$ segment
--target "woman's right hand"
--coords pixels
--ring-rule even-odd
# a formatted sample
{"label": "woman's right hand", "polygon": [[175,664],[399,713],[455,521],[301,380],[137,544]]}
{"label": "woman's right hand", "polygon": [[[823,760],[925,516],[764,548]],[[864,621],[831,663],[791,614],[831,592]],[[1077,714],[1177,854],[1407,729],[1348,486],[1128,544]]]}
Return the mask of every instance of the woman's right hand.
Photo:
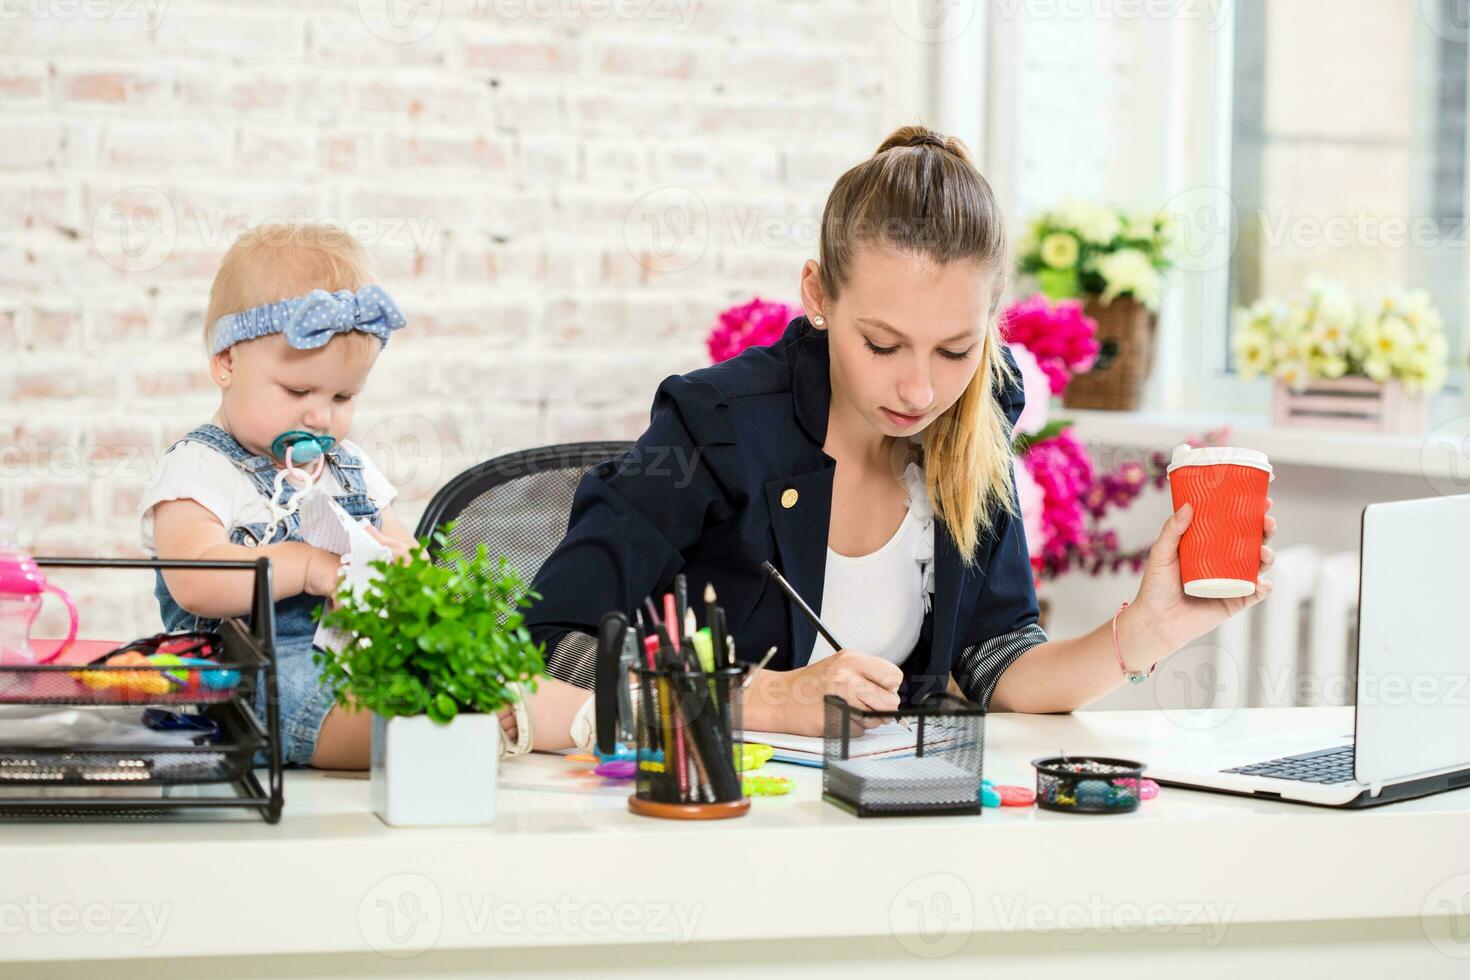
{"label": "woman's right hand", "polygon": [[[825,725],[825,695],[838,695],[853,707],[881,711],[894,711],[900,706],[898,691],[904,675],[897,665],[878,657],[849,650],[840,650],[835,654],[801,668],[789,671],[761,671],[746,694],[746,719],[749,727],[756,730],[769,730],[809,736],[822,736]],[[862,729],[875,727],[885,721],[873,719],[859,719]]]}

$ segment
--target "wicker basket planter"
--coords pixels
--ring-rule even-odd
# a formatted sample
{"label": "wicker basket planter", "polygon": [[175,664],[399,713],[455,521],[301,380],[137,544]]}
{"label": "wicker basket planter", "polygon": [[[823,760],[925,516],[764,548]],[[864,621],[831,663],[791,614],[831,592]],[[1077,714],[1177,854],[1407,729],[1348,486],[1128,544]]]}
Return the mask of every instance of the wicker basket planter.
{"label": "wicker basket planter", "polygon": [[1157,314],[1131,297],[1118,297],[1106,305],[1101,305],[1097,296],[1091,295],[1085,298],[1085,315],[1096,319],[1101,350],[1097,362],[1091,371],[1073,377],[1063,393],[1063,404],[1068,408],[1130,411],[1138,408],[1142,398],[1143,388],[1153,367]]}

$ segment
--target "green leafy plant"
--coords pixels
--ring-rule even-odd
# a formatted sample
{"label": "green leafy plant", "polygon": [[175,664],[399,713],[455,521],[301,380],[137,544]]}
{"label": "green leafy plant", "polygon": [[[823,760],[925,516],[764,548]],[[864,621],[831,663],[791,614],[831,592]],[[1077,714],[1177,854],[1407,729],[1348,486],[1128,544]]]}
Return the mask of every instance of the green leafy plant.
{"label": "green leafy plant", "polygon": [[518,696],[509,684],[520,683],[534,690],[535,678],[544,671],[544,646],[532,642],[521,610],[539,597],[504,557],[491,559],[483,542],[468,556],[450,544],[451,525],[433,535],[438,562],[431,558],[426,538],[405,561],[377,561],[371,566],[381,574],[359,597],[344,588],[333,607],[318,612],[320,623],[353,637],[341,649],[316,652],[321,679],[339,705],[366,708],[384,717],[427,715],[438,723],[448,723],[462,711],[491,713],[514,703]]}

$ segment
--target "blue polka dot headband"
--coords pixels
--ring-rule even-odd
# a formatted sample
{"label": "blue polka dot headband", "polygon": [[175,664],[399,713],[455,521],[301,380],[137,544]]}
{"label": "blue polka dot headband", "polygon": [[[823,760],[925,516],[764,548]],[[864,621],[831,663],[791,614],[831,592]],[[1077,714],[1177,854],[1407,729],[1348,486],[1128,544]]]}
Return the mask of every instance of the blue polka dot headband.
{"label": "blue polka dot headband", "polygon": [[341,290],[334,292],[318,289],[306,295],[267,304],[220,317],[211,326],[211,354],[217,354],[238,343],[276,333],[283,334],[292,348],[313,349],[323,347],[337,334],[359,331],[377,336],[385,347],[391,333],[404,327],[406,320],[386,291],[379,286],[369,285],[357,291]]}

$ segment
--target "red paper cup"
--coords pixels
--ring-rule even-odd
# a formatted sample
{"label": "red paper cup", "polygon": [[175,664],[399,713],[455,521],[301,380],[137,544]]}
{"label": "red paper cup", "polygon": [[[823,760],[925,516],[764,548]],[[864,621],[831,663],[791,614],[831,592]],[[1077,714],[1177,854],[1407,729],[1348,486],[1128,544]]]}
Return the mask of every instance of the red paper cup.
{"label": "red paper cup", "polygon": [[1275,477],[1265,453],[1236,447],[1195,447],[1177,446],[1168,470],[1174,509],[1192,503],[1195,515],[1180,541],[1181,578],[1186,595],[1209,598],[1250,597],[1256,589],[1264,530],[1268,484]]}

